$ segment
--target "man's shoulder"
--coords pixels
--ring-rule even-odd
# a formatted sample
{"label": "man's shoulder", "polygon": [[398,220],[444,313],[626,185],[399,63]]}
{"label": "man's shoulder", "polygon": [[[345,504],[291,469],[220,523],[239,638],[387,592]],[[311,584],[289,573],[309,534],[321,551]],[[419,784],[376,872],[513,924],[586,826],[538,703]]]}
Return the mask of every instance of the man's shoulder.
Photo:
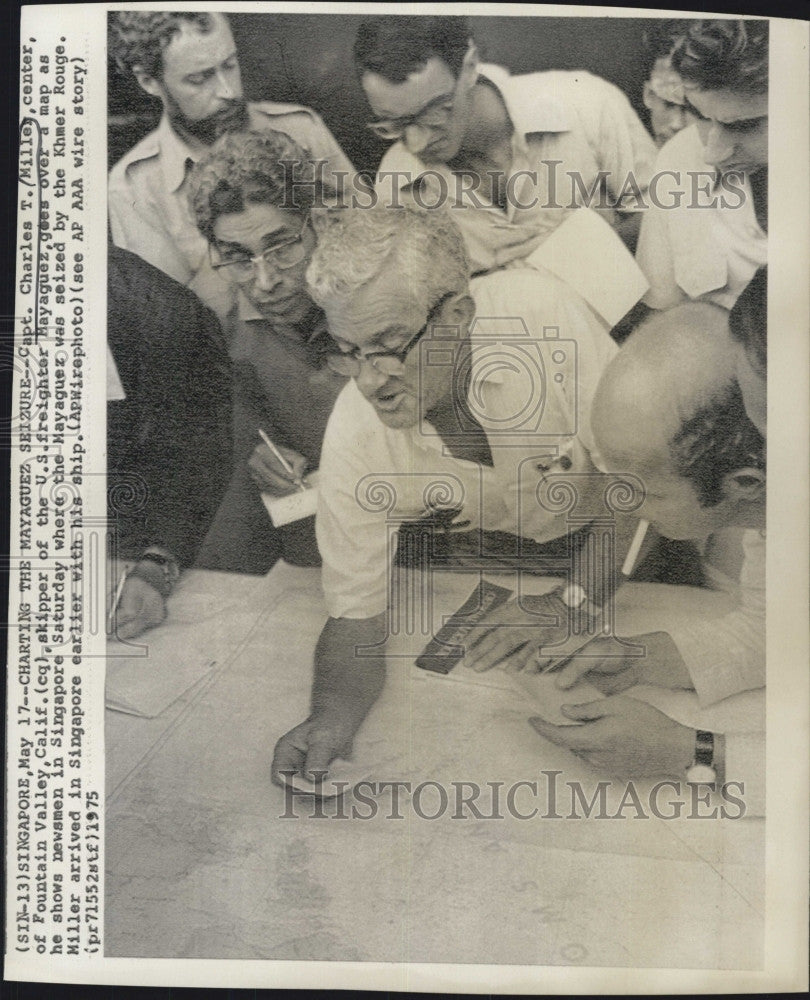
{"label": "man's shoulder", "polygon": [[313,109],[306,106],[293,103],[266,101],[250,102],[248,106],[249,115],[262,119],[267,119],[268,125],[272,126],[274,121],[278,124],[283,119],[296,120],[305,120],[313,124],[322,124],[321,118]]}
{"label": "man's shoulder", "polygon": [[150,132],[116,162],[110,172],[110,187],[124,186],[130,182],[133,175],[133,170],[141,171],[150,168],[150,164],[157,168],[161,150],[158,127]]}
{"label": "man's shoulder", "polygon": [[397,187],[407,186],[410,180],[415,178],[428,169],[424,163],[416,156],[410,152],[402,141],[398,140],[385,151],[378,168],[377,175],[378,183],[382,183],[383,177],[388,174],[393,175],[401,173],[404,177],[395,177],[395,182]]}
{"label": "man's shoulder", "polygon": [[580,100],[592,101],[596,97],[609,98],[622,93],[614,84],[586,70],[545,70],[517,75],[508,75],[507,85],[524,94],[528,92],[537,96],[566,100]]}
{"label": "man's shoulder", "polygon": [[551,312],[550,305],[565,297],[578,298],[565,282],[546,269],[531,267],[508,267],[471,279],[470,289],[478,311],[486,308],[489,315],[515,316],[524,311],[539,309]]}
{"label": "man's shoulder", "polygon": [[354,379],[350,379],[338,395],[329,420],[327,434],[332,437],[341,438],[355,442],[362,447],[361,441],[369,441],[385,428],[377,417],[372,405],[367,401],[358,388]]}
{"label": "man's shoulder", "polygon": [[333,481],[329,484],[339,490],[346,488],[348,483],[356,484],[358,478],[369,472],[378,471],[386,463],[384,457],[388,452],[387,429],[379,419],[372,405],[365,399],[352,378],[338,395],[329,418],[324,436],[321,457],[321,468],[327,470],[327,480]]}
{"label": "man's shoulder", "polygon": [[708,171],[712,169],[706,164],[703,151],[703,146],[698,129],[695,123],[678,132],[662,146],[658,154],[655,165],[656,171],[669,170],[699,170]]}

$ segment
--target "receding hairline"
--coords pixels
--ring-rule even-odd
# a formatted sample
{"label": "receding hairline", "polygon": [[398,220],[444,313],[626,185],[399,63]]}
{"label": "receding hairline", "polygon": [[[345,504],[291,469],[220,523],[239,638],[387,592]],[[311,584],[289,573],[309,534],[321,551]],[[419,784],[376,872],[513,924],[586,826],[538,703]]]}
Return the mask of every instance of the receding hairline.
{"label": "receding hairline", "polygon": [[709,303],[692,302],[652,315],[637,328],[610,362],[603,373],[593,401],[593,429],[596,437],[610,438],[604,432],[606,427],[613,431],[613,445],[619,440],[621,447],[610,447],[611,454],[640,463],[660,464],[667,457],[669,445],[686,420],[712,401],[735,377],[735,359],[726,310]]}

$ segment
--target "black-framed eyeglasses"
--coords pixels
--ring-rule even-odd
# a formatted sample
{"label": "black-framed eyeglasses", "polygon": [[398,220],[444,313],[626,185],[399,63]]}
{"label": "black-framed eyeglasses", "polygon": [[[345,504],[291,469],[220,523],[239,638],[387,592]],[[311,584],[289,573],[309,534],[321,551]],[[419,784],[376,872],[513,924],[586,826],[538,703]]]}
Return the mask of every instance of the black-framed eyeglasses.
{"label": "black-framed eyeglasses", "polygon": [[367,127],[383,140],[392,141],[402,138],[408,128],[414,126],[431,130],[445,127],[450,122],[459,91],[460,77],[452,94],[438,97],[419,112],[414,115],[387,120],[383,120],[367,123]]}
{"label": "black-framed eyeglasses", "polygon": [[434,319],[445,303],[457,293],[448,291],[439,300],[429,313],[425,323],[408,341],[403,347],[397,350],[363,353],[359,347],[347,352],[336,351],[327,355],[326,361],[330,369],[343,376],[353,378],[359,376],[364,361],[370,364],[383,375],[392,376],[401,374],[405,367],[408,355],[428,331]]}
{"label": "black-framed eyeglasses", "polygon": [[242,283],[252,280],[256,273],[256,267],[260,262],[279,270],[286,270],[301,262],[306,257],[306,248],[303,241],[304,235],[309,223],[308,218],[303,224],[299,234],[285,241],[268,248],[256,257],[230,251],[221,252],[213,245],[209,245],[209,251],[212,267],[235,282]]}

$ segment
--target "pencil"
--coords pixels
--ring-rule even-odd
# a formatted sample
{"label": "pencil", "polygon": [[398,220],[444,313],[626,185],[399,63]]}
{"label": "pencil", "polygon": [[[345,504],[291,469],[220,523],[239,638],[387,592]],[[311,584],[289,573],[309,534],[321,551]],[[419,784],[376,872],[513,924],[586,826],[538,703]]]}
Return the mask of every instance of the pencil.
{"label": "pencil", "polygon": [[622,566],[622,574],[629,578],[635,570],[638,557],[649,527],[649,523],[646,519],[641,519],[638,525],[632,542]]}
{"label": "pencil", "polygon": [[111,634],[114,630],[115,616],[122,594],[125,582],[128,575],[128,570],[125,566],[119,578],[115,593],[109,614],[109,630]]}
{"label": "pencil", "polygon": [[302,491],[306,491],[306,487],[301,478],[296,476],[294,469],[277,448],[263,429],[259,428],[258,432],[263,441],[280,463],[286,472],[290,480]]}

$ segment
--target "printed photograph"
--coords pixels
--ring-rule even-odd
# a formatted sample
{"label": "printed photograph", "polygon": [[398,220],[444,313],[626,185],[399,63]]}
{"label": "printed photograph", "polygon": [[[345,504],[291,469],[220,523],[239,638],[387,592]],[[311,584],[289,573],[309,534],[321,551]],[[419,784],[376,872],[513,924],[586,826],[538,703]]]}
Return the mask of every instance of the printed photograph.
{"label": "printed photograph", "polygon": [[108,13],[107,513],[113,542],[108,559],[104,952],[107,957],[731,970],[762,970],[765,956],[765,597],[769,22],[729,17],[464,16],[455,4],[443,14],[227,13],[128,7]]}

